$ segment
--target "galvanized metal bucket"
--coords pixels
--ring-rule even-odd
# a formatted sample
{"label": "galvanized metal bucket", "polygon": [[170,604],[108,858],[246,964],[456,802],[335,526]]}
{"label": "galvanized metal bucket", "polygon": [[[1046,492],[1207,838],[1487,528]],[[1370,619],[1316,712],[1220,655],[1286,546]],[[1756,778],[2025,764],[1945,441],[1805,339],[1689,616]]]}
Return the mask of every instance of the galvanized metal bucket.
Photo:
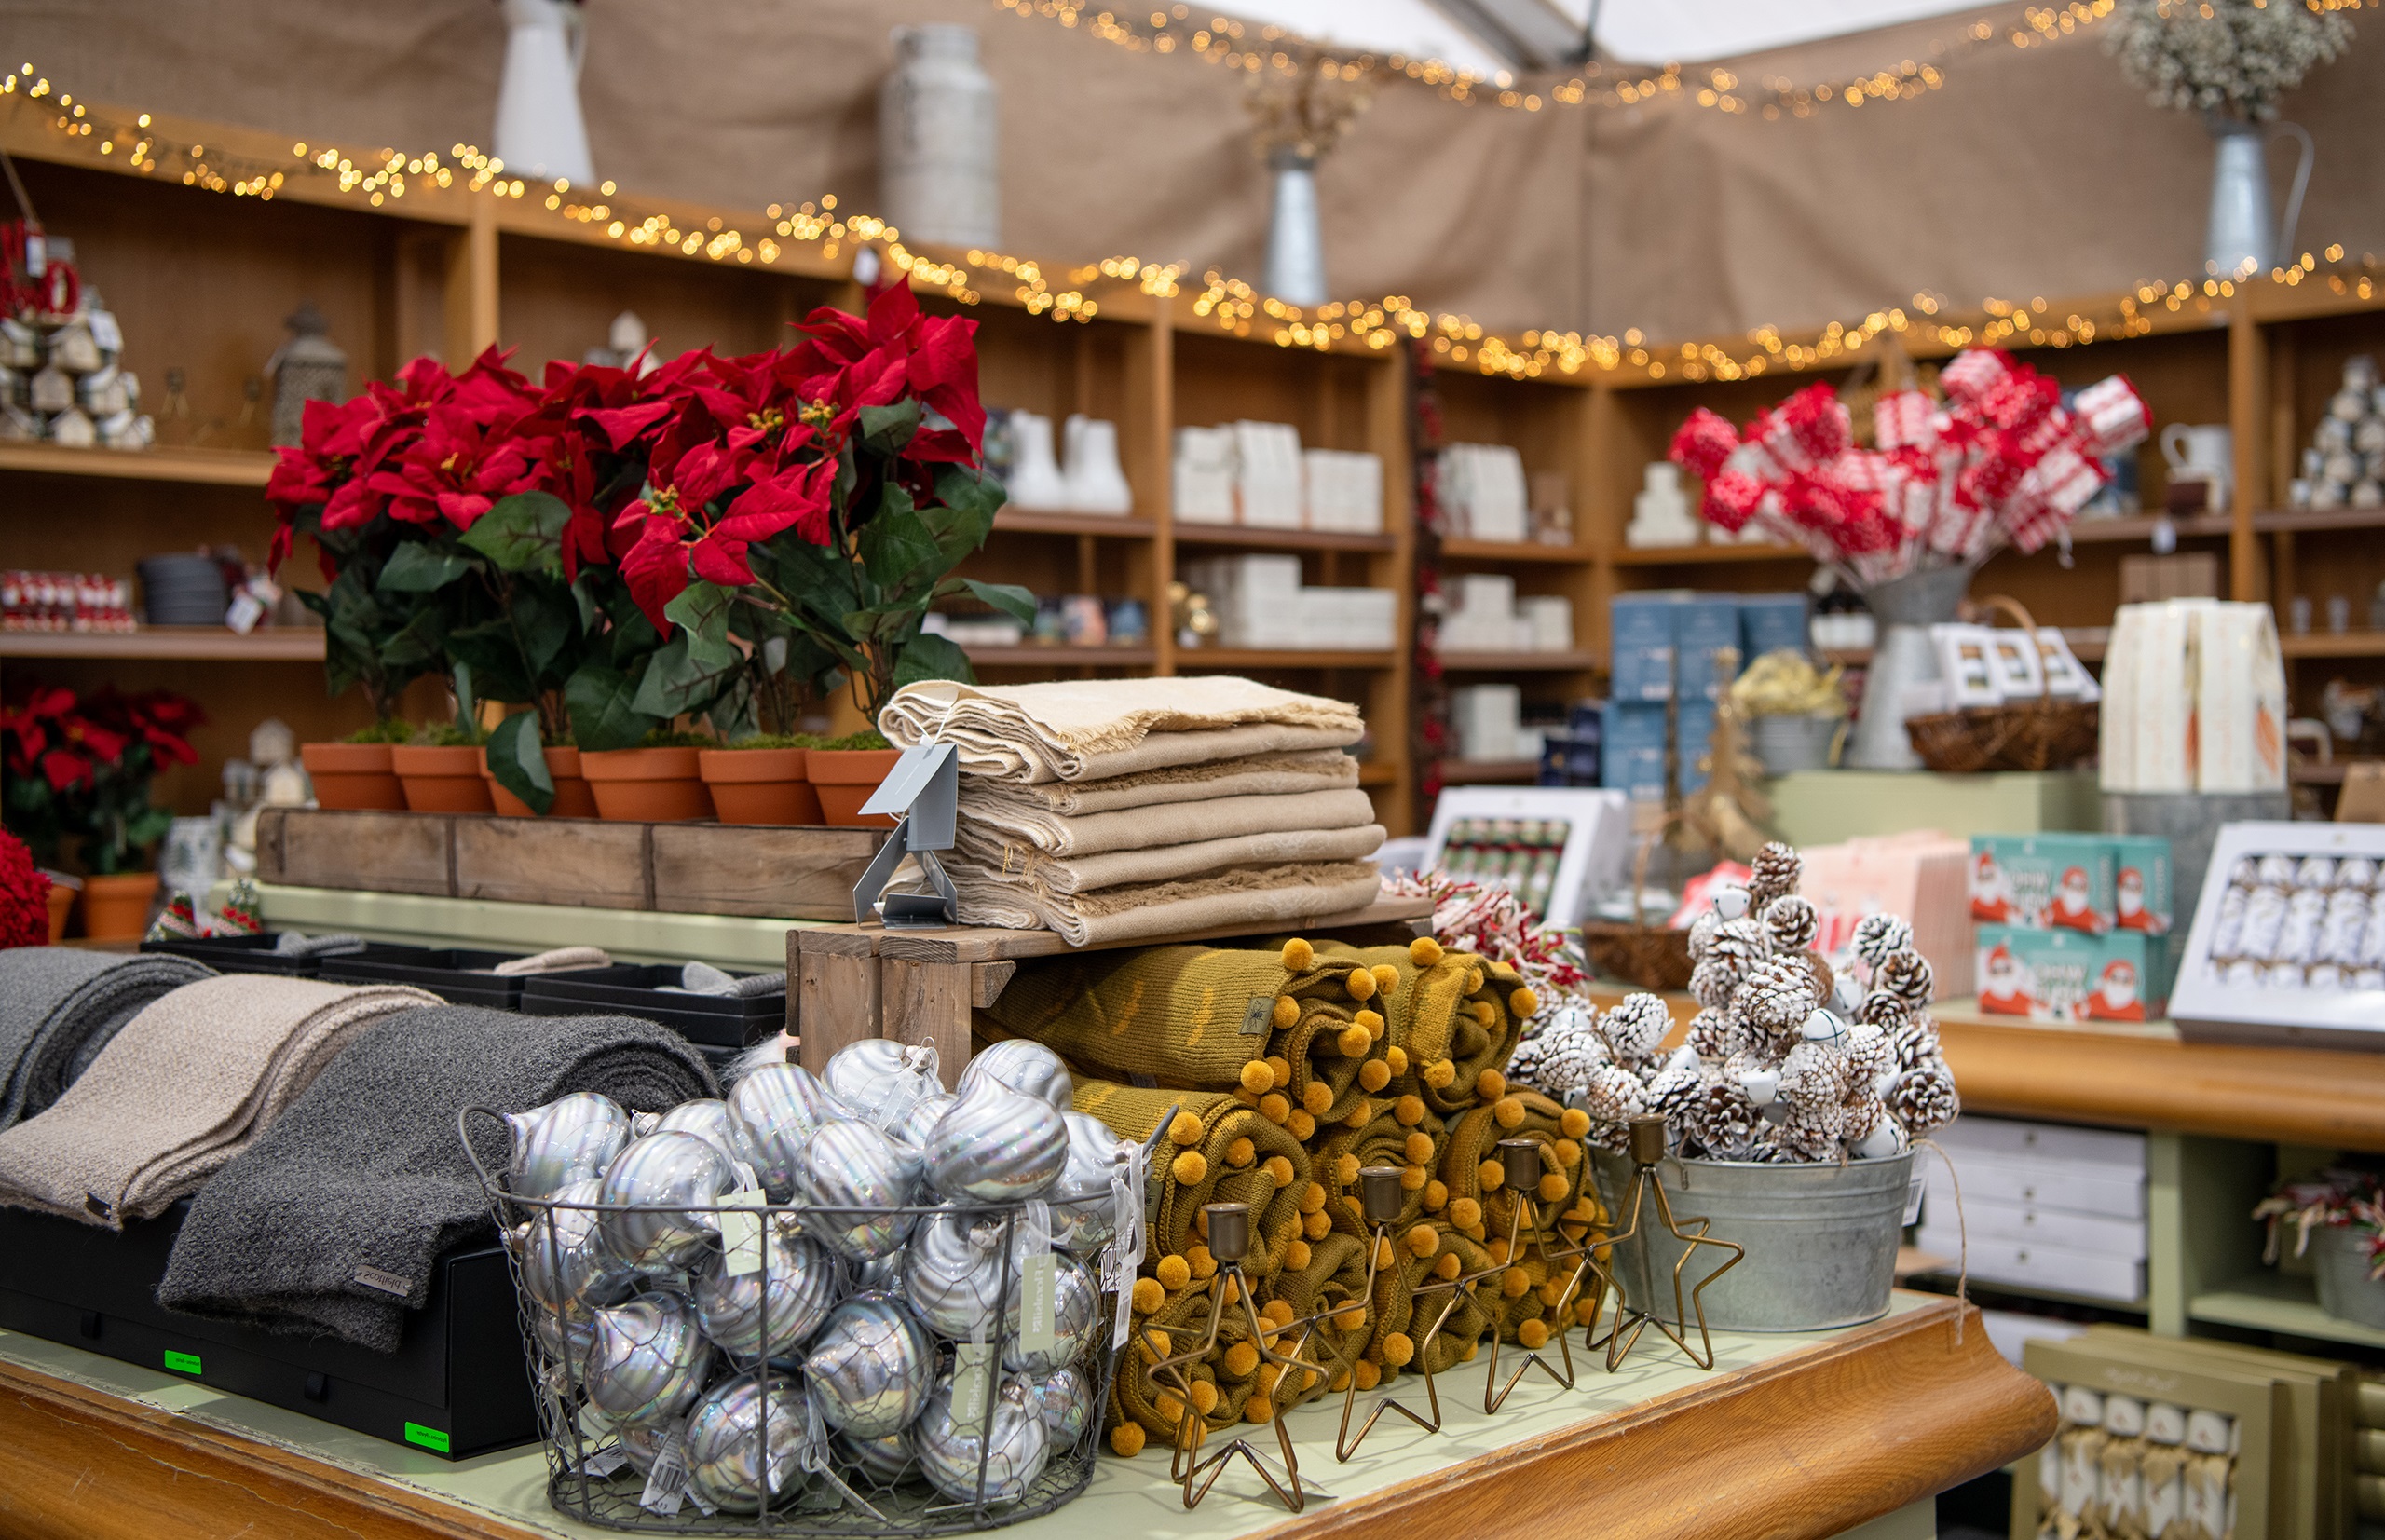
{"label": "galvanized metal bucket", "polygon": [[2370,1278],[2368,1238],[2348,1227],[2326,1227],[2311,1231],[2309,1250],[2312,1262],[2319,1306],[2328,1315],[2385,1330],[2385,1282]]}
{"label": "galvanized metal bucket", "polygon": [[[1709,1221],[1707,1234],[1745,1247],[1745,1260],[1715,1280],[1701,1297],[1706,1322],[1710,1329],[1759,1332],[1807,1331],[1862,1324],[1887,1314],[1915,1152],[1890,1158],[1812,1165],[1783,1165],[1666,1158],[1656,1168],[1677,1220],[1686,1231],[1700,1216]],[[1685,1248],[1667,1232],[1652,1200],[1642,1202],[1637,1235],[1615,1247],[1617,1276],[1635,1305],[1671,1310],[1671,1272]],[[1601,1152],[1594,1167],[1602,1197],[1620,1229],[1634,1169],[1627,1156]],[[1684,1291],[1710,1272],[1711,1252],[1692,1260],[1683,1277]]]}

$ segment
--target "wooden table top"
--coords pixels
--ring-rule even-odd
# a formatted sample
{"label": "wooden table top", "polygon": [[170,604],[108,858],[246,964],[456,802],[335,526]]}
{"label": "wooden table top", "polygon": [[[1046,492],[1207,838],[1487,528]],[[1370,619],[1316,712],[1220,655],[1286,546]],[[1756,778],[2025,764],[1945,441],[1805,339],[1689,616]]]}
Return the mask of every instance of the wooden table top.
{"label": "wooden table top", "polygon": [[[1261,1536],[1459,1533],[1480,1540],[1583,1533],[1591,1515],[1604,1536],[1825,1539],[1992,1469],[2039,1447],[2055,1426],[2051,1396],[1994,1352],[1976,1313],[1942,1297],[1900,1293],[1883,1320],[1838,1332],[1773,1336],[1717,1333],[1718,1370],[1708,1375],[1644,1342],[1612,1377],[1583,1356],[1574,1390],[1533,1376],[1493,1418],[1481,1413],[1482,1361],[1440,1378],[1445,1431],[1431,1437],[1387,1418],[1348,1465],[1331,1459],[1339,1404],[1310,1405],[1291,1416],[1306,1481],[1322,1492],[1297,1519],[1266,1501],[1254,1480],[1229,1475],[1197,1510],[1184,1511],[1161,1453],[1101,1461],[1089,1490],[1070,1506],[1007,1531],[1024,1540],[1235,1540]],[[566,1521],[546,1506],[544,1459],[535,1446],[454,1464],[191,1383],[33,1338],[0,1332],[0,1532],[171,1540],[184,1536],[339,1534],[367,1540],[519,1540],[606,1533]]]}

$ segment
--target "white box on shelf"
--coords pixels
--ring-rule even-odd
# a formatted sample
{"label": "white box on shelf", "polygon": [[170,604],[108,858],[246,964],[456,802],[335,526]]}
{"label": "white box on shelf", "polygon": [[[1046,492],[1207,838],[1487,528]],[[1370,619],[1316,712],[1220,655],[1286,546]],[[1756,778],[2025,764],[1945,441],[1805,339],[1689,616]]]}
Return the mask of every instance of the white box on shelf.
{"label": "white box on shelf", "polygon": [[1438,460],[1437,493],[1462,535],[1479,540],[1521,543],[1530,537],[1528,485],[1520,455],[1512,445],[1457,443],[1445,446]]}
{"label": "white box on shelf", "polygon": [[1520,728],[1521,693],[1519,687],[1509,684],[1485,684],[1463,687],[1451,692],[1452,715],[1463,756],[1469,759],[1492,760],[1508,758]]}
{"label": "white box on shelf", "polygon": [[[1972,1281],[2032,1288],[2118,1302],[2135,1302],[2145,1297],[2145,1262],[2075,1251],[2040,1243],[1989,1239],[1973,1232],[1968,1248],[1968,1273]],[[1964,1253],[1962,1235],[1950,1224],[1944,1229],[1925,1225],[1915,1236],[1921,1250],[1953,1259]]]}
{"label": "white box on shelf", "polygon": [[1993,1158],[2042,1159],[2113,1167],[2141,1177],[2145,1172],[2147,1139],[2143,1133],[1965,1114],[1930,1137],[1954,1154],[1980,1153]]}
{"label": "white box on shelf", "polygon": [[1289,425],[1244,420],[1233,424],[1236,457],[1236,492],[1241,524],[1251,527],[1299,528],[1302,524],[1302,483],[1301,452],[1297,429]]}
{"label": "white box on shelf", "polygon": [[[2142,1175],[2132,1177],[2106,1166],[2062,1161],[2023,1160],[1969,1152],[1957,1154],[1963,1198],[2130,1220],[2143,1220],[2148,1209],[2146,1184]],[[1930,1194],[1943,1193],[1947,1206],[1952,1206],[1956,1189],[1942,1164],[1931,1163],[1924,1174],[1925,1184]]]}
{"label": "white box on shelf", "polygon": [[1574,647],[1574,612],[1571,600],[1561,596],[1528,596],[1518,601],[1518,608],[1528,637],[1530,650],[1554,652],[1571,651]]}
{"label": "white box on shelf", "polygon": [[1173,461],[1173,513],[1176,520],[1188,524],[1226,525],[1233,523],[1235,509],[1235,436],[1232,429],[1186,427],[1176,430]]}
{"label": "white box on shelf", "polygon": [[2141,1262],[2147,1255],[2146,1222],[2068,1212],[2034,1206],[2017,1206],[1986,1200],[1968,1192],[1958,1209],[1949,1188],[1927,1189],[1922,1224],[1930,1228],[1959,1229],[1965,1222],[1974,1242],[1985,1239],[2053,1246],[2082,1253]]}
{"label": "white box on shelf", "polygon": [[[2188,1040],[2385,1051],[2385,920],[2378,918],[2385,895],[2373,890],[2385,866],[2385,824],[2247,821],[2220,826],[2170,995],[2170,1015]],[[2313,919],[2303,880],[2329,875],[2325,905]],[[2361,907],[2368,913],[2354,934],[2348,923]],[[2365,906],[2349,894],[2368,893]],[[2348,912],[2337,916],[2338,894]]]}
{"label": "white box on shelf", "polygon": [[1441,868],[1452,839],[1486,823],[1509,820],[1536,822],[1560,841],[1560,860],[1546,906],[1545,922],[1559,929],[1575,926],[1604,895],[1628,879],[1627,865],[1632,844],[1630,806],[1624,792],[1615,788],[1459,786],[1448,787],[1437,800],[1427,839],[1424,869]]}
{"label": "white box on shelf", "polygon": [[1345,533],[1378,534],[1383,530],[1383,470],[1381,457],[1370,454],[1309,448],[1302,453],[1308,528]]}

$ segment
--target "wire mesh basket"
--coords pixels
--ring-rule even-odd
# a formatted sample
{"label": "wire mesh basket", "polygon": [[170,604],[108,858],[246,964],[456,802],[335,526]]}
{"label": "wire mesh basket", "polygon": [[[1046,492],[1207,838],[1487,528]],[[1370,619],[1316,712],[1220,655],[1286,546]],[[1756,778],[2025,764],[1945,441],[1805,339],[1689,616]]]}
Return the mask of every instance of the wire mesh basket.
{"label": "wire mesh basket", "polygon": [[[992,1528],[1047,1513],[1074,1498],[1091,1479],[1115,1357],[1116,1285],[1131,1284],[1133,1260],[1111,1254],[1139,1243],[1140,1183],[1126,1215],[1086,1255],[1085,1203],[1010,1202],[825,1205],[770,1201],[722,1145],[639,1138],[623,1150],[659,1146],[645,1182],[656,1202],[603,1202],[597,1179],[578,1179],[543,1197],[524,1196],[491,1173],[484,1119],[508,1122],[519,1145],[533,1116],[467,1108],[457,1121],[512,1261],[556,1510],[594,1526],[644,1533],[805,1536],[923,1536]],[[725,1191],[706,1163],[722,1159],[740,1179]]]}

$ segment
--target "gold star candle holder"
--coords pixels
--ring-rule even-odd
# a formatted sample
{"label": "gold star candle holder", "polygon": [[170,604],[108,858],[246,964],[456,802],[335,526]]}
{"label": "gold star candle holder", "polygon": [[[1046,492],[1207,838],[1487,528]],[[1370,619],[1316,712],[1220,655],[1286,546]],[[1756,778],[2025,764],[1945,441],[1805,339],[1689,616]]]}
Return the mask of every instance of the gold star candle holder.
{"label": "gold star candle holder", "polygon": [[[1586,1351],[1603,1347],[1606,1370],[1617,1370],[1650,1324],[1700,1370],[1711,1370],[1715,1358],[1702,1307],[1703,1290],[1745,1258],[1744,1246],[1707,1235],[1707,1218],[1677,1219],[1656,1169],[1667,1152],[1666,1122],[1660,1115],[1643,1114],[1629,1119],[1629,1151],[1635,1168],[1629,1194],[1615,1205],[1623,1221],[1605,1242],[1609,1261],[1590,1261],[1597,1278],[1590,1319],[1586,1328]],[[1614,1271],[1623,1245],[1637,1236],[1649,1199],[1665,1231],[1683,1246],[1671,1271],[1672,1315],[1670,1322],[1656,1310],[1654,1300],[1636,1300]],[[1728,1253],[1719,1265],[1684,1291],[1684,1274],[1701,1247]],[[1615,1301],[1615,1322],[1603,1338],[1597,1336],[1605,1294],[1611,1289]],[[1687,1341],[1689,1319],[1695,1315],[1698,1345],[1694,1349]]]}
{"label": "gold star candle holder", "polygon": [[1484,1411],[1494,1413],[1534,1365],[1561,1387],[1571,1389],[1575,1382],[1564,1316],[1592,1263],[1590,1246],[1563,1243],[1560,1233],[1547,1228],[1535,1197],[1544,1168],[1541,1143],[1522,1138],[1500,1140],[1497,1147],[1503,1170],[1502,1185],[1513,1194],[1504,1263],[1490,1271],[1504,1274],[1506,1269],[1520,1266],[1520,1241],[1536,1246],[1554,1269],[1569,1257],[1579,1259],[1556,1302],[1552,1315],[1559,1324],[1550,1335],[1558,1347],[1561,1371],[1537,1346],[1522,1346],[1524,1358],[1502,1386],[1499,1376],[1501,1333],[1493,1331],[1485,1386]]}

